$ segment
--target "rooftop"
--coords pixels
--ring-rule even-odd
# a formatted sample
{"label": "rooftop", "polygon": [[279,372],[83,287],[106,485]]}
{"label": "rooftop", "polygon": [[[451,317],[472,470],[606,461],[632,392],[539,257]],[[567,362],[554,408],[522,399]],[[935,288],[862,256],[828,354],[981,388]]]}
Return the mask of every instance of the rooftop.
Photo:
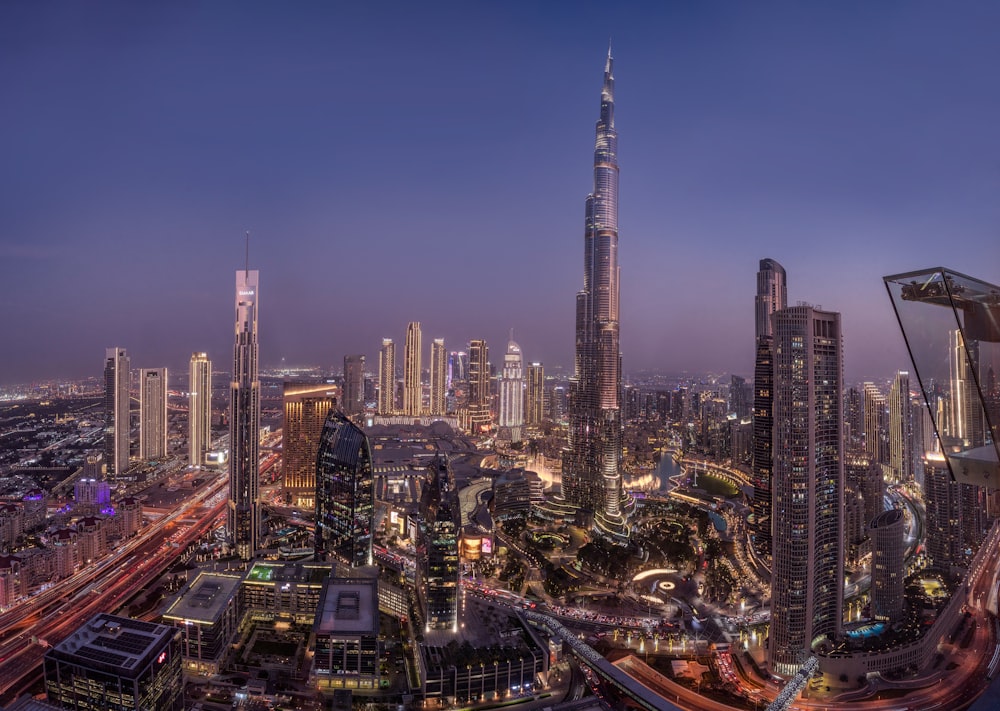
{"label": "rooftop", "polygon": [[207,572],[201,572],[173,603],[163,616],[166,620],[191,621],[206,624],[211,624],[217,621],[231,599],[237,594],[241,580],[238,576]]}
{"label": "rooftop", "polygon": [[110,669],[117,676],[136,677],[152,662],[154,656],[165,651],[168,643],[178,632],[174,627],[101,613],[92,618],[67,638],[51,649],[47,654],[63,659],[70,659],[78,665],[85,667]]}
{"label": "rooftop", "polygon": [[334,634],[338,633],[355,635],[364,634],[377,635],[379,628],[377,578],[331,578],[324,591],[323,596],[317,610],[314,631],[318,634]]}

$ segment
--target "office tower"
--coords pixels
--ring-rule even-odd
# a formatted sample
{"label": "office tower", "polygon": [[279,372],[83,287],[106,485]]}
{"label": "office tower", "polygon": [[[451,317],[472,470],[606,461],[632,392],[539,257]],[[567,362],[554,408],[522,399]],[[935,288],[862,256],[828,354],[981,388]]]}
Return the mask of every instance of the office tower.
{"label": "office tower", "polygon": [[617,535],[628,535],[622,503],[622,483],[619,462],[621,451],[621,359],[619,345],[618,191],[617,135],[614,124],[614,83],[610,48],[605,67],[599,119],[597,123],[594,160],[594,189],[586,199],[584,246],[584,284],[576,299],[576,347],[571,389],[567,448],[563,458],[562,491],[568,501],[595,513],[595,523],[600,530]]}
{"label": "office tower", "polygon": [[881,465],[888,463],[888,424],[886,399],[877,386],[870,382],[866,382],[863,386],[863,399],[865,430],[865,451],[874,463]]}
{"label": "office tower", "polygon": [[745,417],[751,414],[752,408],[752,388],[750,388],[743,377],[732,375],[731,378],[729,398],[729,410],[734,413],[739,418]]}
{"label": "office tower", "polygon": [[846,426],[845,439],[850,449],[863,451],[864,417],[863,400],[860,391],[854,387],[847,389],[845,409],[846,413]]}
{"label": "office tower", "polygon": [[229,440],[230,444],[229,477],[228,530],[237,554],[243,560],[252,559],[258,547],[260,526],[258,451],[259,453],[260,384],[258,378],[258,325],[259,275],[257,270],[238,270],[236,274],[234,359],[230,392],[230,415]]}
{"label": "office tower", "polygon": [[958,565],[962,558],[962,542],[959,491],[959,484],[953,481],[943,454],[935,452],[927,452],[924,459],[924,493],[926,517],[926,546],[928,555],[934,565],[946,569],[952,565]]}
{"label": "office tower", "polygon": [[531,362],[527,368],[527,376],[525,406],[525,423],[531,425],[539,425],[545,418],[545,384],[544,365],[539,362]]}
{"label": "office tower", "polygon": [[884,499],[885,483],[880,466],[871,461],[865,454],[853,452],[846,454],[844,467],[845,475],[845,488],[861,494],[864,504],[864,510],[862,519],[865,527],[885,509]]}
{"label": "office tower", "polygon": [[331,411],[323,426],[316,466],[316,504],[315,557],[317,561],[339,560],[353,567],[372,565],[372,554],[374,503],[374,480],[370,444],[364,432],[339,412]]}
{"label": "office tower", "polygon": [[346,355],[344,359],[344,381],[342,395],[342,403],[343,411],[349,415],[357,415],[364,412],[365,404],[364,383],[365,355]]}
{"label": "office tower", "polygon": [[156,368],[154,369],[140,369],[140,438],[139,456],[144,462],[165,457],[167,453],[168,422],[167,418],[168,376],[167,368]]}
{"label": "office tower", "polygon": [[196,467],[203,465],[207,454],[211,446],[212,382],[211,362],[205,353],[196,352],[191,355],[189,374],[189,465]]}
{"label": "office tower", "polygon": [[180,641],[181,633],[174,627],[100,613],[46,652],[44,659],[44,677],[48,700],[61,708],[90,711],[94,709],[180,711],[184,708]]}
{"label": "office tower", "polygon": [[500,381],[500,402],[498,423],[501,428],[506,428],[510,431],[512,441],[516,442],[521,440],[520,431],[524,421],[524,382],[521,349],[515,341],[509,340]]}
{"label": "office tower", "polygon": [[899,484],[911,482],[914,477],[914,459],[913,455],[914,433],[910,398],[909,375],[907,371],[898,371],[891,387],[888,400],[889,410],[888,419],[889,483]]}
{"label": "office tower", "polygon": [[891,625],[903,620],[904,609],[905,551],[903,510],[898,509],[890,509],[883,512],[870,523],[873,539],[871,585],[872,585],[871,600],[872,617],[878,621],[884,621]]}
{"label": "office tower", "polygon": [[468,374],[469,356],[467,352],[459,351],[449,352],[448,361],[448,388],[452,389],[456,383],[464,382],[468,380]]}
{"label": "office tower", "polygon": [[104,406],[105,414],[104,447],[104,455],[109,479],[120,479],[129,470],[130,426],[130,361],[125,349],[116,347],[107,349],[104,373],[105,381]]}
{"label": "office tower", "polygon": [[843,371],[841,326],[839,313],[819,311],[809,306],[796,306],[776,312],[773,317],[773,421],[774,425],[772,499],[774,548],[772,557],[771,622],[768,656],[770,672],[786,677],[795,674],[808,657],[813,642],[839,634],[843,599],[842,511],[844,498],[842,383]]}
{"label": "office tower", "polygon": [[459,508],[453,477],[446,457],[439,456],[431,463],[429,483],[424,487],[420,504],[420,518],[417,547],[416,574],[416,589],[427,631],[434,629],[456,632],[458,624],[459,564],[458,545],[459,524],[458,520]]}
{"label": "office tower", "polygon": [[948,420],[948,435],[949,441],[964,448],[983,447],[986,443],[986,433],[987,429],[983,407],[974,375],[979,359],[978,350],[979,342],[972,340],[966,342],[961,330],[949,331],[949,378],[950,382]]}
{"label": "office tower", "polygon": [[283,462],[283,488],[296,506],[308,508],[314,506],[316,489],[316,464],[322,431],[329,413],[338,406],[336,386],[328,384],[285,382],[283,386],[283,406],[284,411],[282,456]]}
{"label": "office tower", "polygon": [[490,389],[490,367],[488,359],[488,348],[485,340],[472,340],[469,349],[468,388],[469,392],[468,401],[469,419],[471,430],[475,433],[481,433],[490,429],[492,419],[490,411],[491,394]]}
{"label": "office tower", "polygon": [[754,489],[752,505],[753,520],[749,526],[754,552],[762,559],[769,560],[771,555],[772,529],[771,510],[772,499],[771,488],[773,466],[772,459],[773,418],[772,414],[773,398],[772,386],[773,376],[772,350],[773,334],[772,315],[776,312],[785,309],[787,305],[786,273],[783,267],[773,259],[760,259],[755,300],[755,363],[753,391],[751,476]]}
{"label": "office tower", "polygon": [[396,380],[395,345],[391,339],[383,338],[379,356],[379,372],[378,415],[392,415],[395,411],[395,386]]}
{"label": "office tower", "polygon": [[407,329],[404,350],[404,375],[403,414],[410,416],[420,416],[422,408],[421,357],[421,332],[419,322],[409,322]]}
{"label": "office tower", "polygon": [[437,338],[432,341],[431,348],[430,371],[430,407],[429,411],[431,415],[446,415],[446,352],[443,338]]}

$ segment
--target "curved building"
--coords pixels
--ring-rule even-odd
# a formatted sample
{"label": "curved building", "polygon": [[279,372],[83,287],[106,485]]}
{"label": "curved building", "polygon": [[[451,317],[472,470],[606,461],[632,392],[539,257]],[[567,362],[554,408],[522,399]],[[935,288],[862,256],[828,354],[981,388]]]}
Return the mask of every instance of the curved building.
{"label": "curved building", "polygon": [[887,622],[891,624],[902,621],[904,610],[905,547],[904,534],[904,516],[902,510],[890,509],[879,514],[869,525],[873,540],[871,604],[872,616],[875,620]]}
{"label": "curved building", "polygon": [[371,451],[368,439],[364,432],[340,412],[331,411],[324,424],[321,435],[316,468],[316,512],[315,557],[317,561],[325,561],[331,558],[342,561],[353,568],[372,564],[372,552],[374,504],[374,481]]}

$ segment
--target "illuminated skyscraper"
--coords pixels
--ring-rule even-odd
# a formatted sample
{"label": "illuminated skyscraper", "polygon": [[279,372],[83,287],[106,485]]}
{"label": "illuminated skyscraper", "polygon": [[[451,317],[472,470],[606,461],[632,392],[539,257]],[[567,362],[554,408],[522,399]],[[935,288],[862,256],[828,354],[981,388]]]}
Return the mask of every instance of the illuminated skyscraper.
{"label": "illuminated skyscraper", "polygon": [[260,531],[259,480],[258,466],[260,407],[260,384],[258,378],[258,292],[259,275],[257,270],[237,270],[236,275],[236,308],[234,357],[230,395],[230,437],[228,523],[229,533],[238,556],[245,561],[253,558],[258,547]]}
{"label": "illuminated skyscraper", "polygon": [[527,380],[525,404],[525,423],[532,425],[540,424],[545,418],[545,384],[544,365],[539,362],[531,362],[527,368]]}
{"label": "illuminated skyscraper", "polygon": [[469,355],[469,394],[468,398],[469,420],[472,431],[478,434],[489,429],[491,425],[492,419],[490,408],[491,395],[490,384],[490,367],[488,359],[488,348],[485,340],[474,340],[470,342]]}
{"label": "illuminated skyscraper", "polygon": [[361,413],[365,410],[364,385],[365,355],[346,355],[344,359],[344,382],[342,395],[343,411],[349,415],[356,415]]}
{"label": "illuminated skyscraper", "polygon": [[512,442],[520,441],[520,431],[524,421],[523,409],[524,405],[524,382],[521,349],[515,341],[509,340],[500,381],[500,400],[498,424],[500,428],[506,428],[510,431]]}
{"label": "illuminated skyscraper", "polygon": [[383,338],[379,356],[379,372],[378,415],[390,415],[395,413],[395,388],[396,382],[395,345],[391,339]]}
{"label": "illuminated skyscraper", "polygon": [[772,314],[787,307],[786,273],[784,269],[775,259],[760,259],[755,300],[755,365],[753,390],[751,471],[754,494],[752,505],[753,519],[750,528],[754,549],[757,555],[766,560],[771,556],[772,531],[771,500],[773,419],[772,415],[773,395],[772,387],[773,383],[772,346],[773,339]]}
{"label": "illuminated skyscraper", "polygon": [[430,371],[430,415],[446,415],[446,362],[447,356],[443,338],[435,338],[432,343],[431,348]]}
{"label": "illuminated skyscraper", "polygon": [[194,352],[191,357],[189,372],[189,465],[200,466],[204,464],[206,454],[211,447],[212,379],[211,362],[205,353]]}
{"label": "illuminated skyscraper", "polygon": [[576,348],[571,390],[567,449],[563,458],[562,489],[567,501],[593,511],[598,529],[620,536],[627,535],[626,517],[622,505],[622,481],[619,466],[621,451],[621,359],[619,345],[618,191],[617,136],[614,123],[614,83],[611,52],[609,48],[604,75],[599,119],[597,123],[594,159],[594,188],[586,201],[584,247],[584,284],[576,299]]}
{"label": "illuminated skyscraper", "polygon": [[808,306],[798,306],[776,312],[773,317],[773,421],[774,425],[772,498],[774,547],[772,561],[770,638],[768,656],[770,672],[786,677],[795,674],[810,654],[813,642],[839,634],[843,600],[843,524],[844,484],[842,340],[840,314],[820,311]]}
{"label": "illuminated skyscraper", "polygon": [[337,407],[337,397],[336,386],[328,384],[285,382],[283,388],[284,421],[283,426],[283,447],[282,451],[284,488],[297,507],[313,507],[316,490],[316,464],[321,434],[329,413]]}
{"label": "illuminated skyscraper", "polygon": [[125,349],[116,347],[107,349],[104,373],[105,381],[104,408],[105,412],[104,453],[108,477],[112,479],[120,478],[129,470],[130,440],[130,361]]}
{"label": "illuminated skyscraper", "polygon": [[403,414],[410,416],[420,416],[422,408],[421,357],[421,331],[419,322],[409,322],[407,329],[404,351],[404,380],[403,403]]}
{"label": "illuminated skyscraper", "polygon": [[872,461],[880,465],[887,465],[889,460],[888,451],[888,412],[886,398],[875,384],[866,381],[863,386],[863,402],[865,429],[865,451]]}
{"label": "illuminated skyscraper", "polygon": [[139,455],[141,460],[148,461],[167,457],[167,444],[168,424],[167,415],[168,373],[167,368],[140,369],[140,440]]}
{"label": "illuminated skyscraper", "polygon": [[339,560],[353,567],[372,565],[372,555],[374,504],[374,481],[370,446],[365,433],[338,411],[331,411],[322,427],[318,455],[315,459],[316,503],[315,558],[320,561]]}
{"label": "illuminated skyscraper", "polygon": [[906,573],[905,560],[905,527],[903,510],[894,508],[880,513],[870,524],[873,540],[871,586],[871,604],[872,616],[875,620],[884,621],[891,625],[902,621],[904,614],[904,581]]}
{"label": "illuminated skyscraper", "polygon": [[888,477],[889,483],[908,483],[914,480],[914,443],[913,410],[910,399],[909,373],[905,371],[898,371],[891,388],[889,396],[888,431],[888,440],[889,460]]}
{"label": "illuminated skyscraper", "polygon": [[460,507],[453,477],[447,458],[439,455],[430,465],[429,479],[421,495],[419,526],[416,554],[416,591],[427,631],[434,629],[456,632],[458,627],[460,571],[459,562]]}

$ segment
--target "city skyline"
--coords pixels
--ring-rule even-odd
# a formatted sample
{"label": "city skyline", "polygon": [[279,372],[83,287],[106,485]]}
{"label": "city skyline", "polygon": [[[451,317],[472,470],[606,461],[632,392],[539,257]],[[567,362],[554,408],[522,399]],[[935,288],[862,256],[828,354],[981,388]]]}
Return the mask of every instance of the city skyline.
{"label": "city skyline", "polygon": [[[497,344],[513,326],[527,358],[571,369],[580,194],[587,191],[586,156],[598,66],[610,33],[623,78],[617,89],[628,139],[623,145],[622,259],[631,271],[621,294],[624,374],[643,370],[753,373],[753,334],[747,298],[759,258],[774,257],[794,276],[793,297],[843,313],[847,381],[886,378],[909,364],[879,277],[940,262],[971,274],[1000,257],[995,202],[998,101],[988,72],[1000,55],[990,34],[1000,7],[928,4],[730,7],[637,6],[609,14],[600,4],[484,7],[272,8],[221,4],[197,10],[108,5],[86,11],[13,6],[0,8],[0,62],[13,69],[0,82],[9,100],[0,120],[12,142],[0,189],[0,297],[5,302],[2,382],[98,375],[97,359],[79,356],[121,342],[136,363],[162,363],[181,373],[192,350],[227,362],[229,270],[242,257],[244,230],[250,229],[252,262],[269,276],[260,362],[336,366],[347,353],[375,355],[380,337],[416,320],[455,349],[478,337]],[[445,278],[413,288],[412,275],[433,269]],[[360,308],[326,313],[328,299],[355,300]],[[331,286],[324,277],[329,264],[351,263]],[[155,330],[143,319],[156,309]],[[110,265],[117,278],[97,278]],[[170,310],[157,305],[171,291]]]}

